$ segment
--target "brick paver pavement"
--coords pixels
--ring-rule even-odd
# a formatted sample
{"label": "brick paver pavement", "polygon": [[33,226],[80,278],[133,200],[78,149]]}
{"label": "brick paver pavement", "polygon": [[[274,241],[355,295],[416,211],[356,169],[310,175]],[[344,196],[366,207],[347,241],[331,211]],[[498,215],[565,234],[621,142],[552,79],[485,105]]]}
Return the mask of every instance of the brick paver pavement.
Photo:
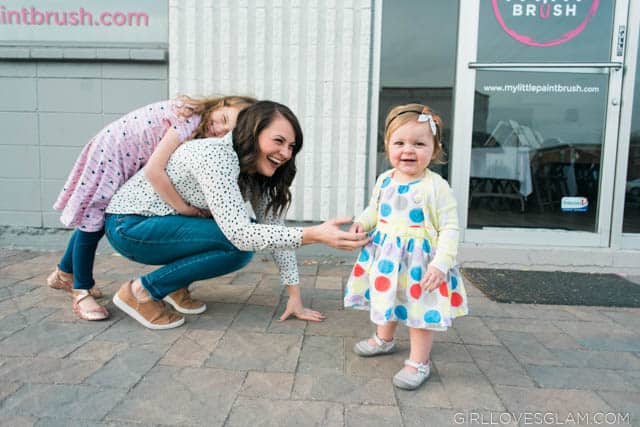
{"label": "brick paver pavement", "polygon": [[450,331],[437,334],[432,354],[433,374],[425,386],[411,393],[393,388],[391,378],[408,355],[407,329],[399,327],[400,351],[392,356],[366,359],[357,357],[351,349],[355,341],[373,333],[366,313],[342,308],[342,290],[351,266],[346,261],[308,258],[300,260],[303,294],[306,305],[323,311],[328,319],[322,323],[277,320],[285,303],[273,262],[259,255],[241,272],[191,285],[195,297],[205,300],[209,309],[202,315],[188,316],[184,326],[170,331],[148,331],[114,307],[110,300],[120,283],[149,269],[109,253],[98,256],[95,275],[107,297],[102,300],[113,315],[107,322],[76,321],[67,294],[48,288],[43,282],[61,253],[0,249],[0,424],[12,426],[153,426],[254,426],[258,425],[291,426],[403,426],[572,424],[640,424],[640,309],[500,304],[491,301],[469,285],[471,315],[458,320]]}

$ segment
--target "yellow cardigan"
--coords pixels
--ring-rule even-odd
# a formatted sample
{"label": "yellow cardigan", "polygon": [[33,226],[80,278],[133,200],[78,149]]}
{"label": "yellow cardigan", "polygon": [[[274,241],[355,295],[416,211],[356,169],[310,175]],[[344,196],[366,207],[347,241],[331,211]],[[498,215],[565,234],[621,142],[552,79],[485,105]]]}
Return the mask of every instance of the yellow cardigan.
{"label": "yellow cardigan", "polygon": [[[435,249],[435,256],[431,264],[446,274],[456,263],[456,259],[459,235],[459,225],[457,213],[457,204],[449,184],[438,174],[426,168],[424,178],[417,185],[422,186],[421,190],[423,194],[423,211],[425,219],[425,236],[429,241],[431,247]],[[378,204],[380,196],[381,185],[385,178],[391,177],[395,169],[391,169],[381,174],[378,178],[368,205],[355,221],[361,224],[367,232],[372,230],[377,225],[378,215]]]}

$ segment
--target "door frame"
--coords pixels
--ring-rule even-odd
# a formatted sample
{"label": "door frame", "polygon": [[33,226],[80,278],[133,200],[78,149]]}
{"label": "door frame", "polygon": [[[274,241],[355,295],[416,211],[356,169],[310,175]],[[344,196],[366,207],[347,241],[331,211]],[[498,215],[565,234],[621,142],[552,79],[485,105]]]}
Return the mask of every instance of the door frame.
{"label": "door frame", "polygon": [[[548,246],[551,241],[556,246],[579,247],[610,247],[612,235],[612,221],[614,197],[614,184],[619,186],[615,171],[620,162],[618,146],[618,131],[620,123],[620,102],[622,94],[622,70],[611,69],[608,74],[609,80],[604,138],[602,149],[600,182],[595,232],[493,227],[487,227],[480,230],[467,228],[468,222],[469,178],[471,158],[471,148],[476,78],[476,70],[468,65],[476,61],[479,24],[480,0],[467,0],[459,2],[458,47],[456,63],[456,74],[454,88],[454,125],[453,123],[450,181],[457,199],[461,226],[461,242],[484,244],[524,244],[538,246]],[[625,62],[624,51],[620,57],[615,50],[617,29],[621,24],[629,28],[629,0],[617,0],[615,7],[610,62]]]}
{"label": "door frame", "polygon": [[365,174],[367,178],[366,182],[364,183],[365,195],[364,203],[366,204],[374,187],[376,179],[377,158],[379,101],[380,85],[381,63],[382,45],[381,41],[382,35],[382,7],[383,0],[373,0],[373,10],[371,51],[371,68],[370,85],[369,108],[368,151],[367,173]]}
{"label": "door frame", "polygon": [[625,192],[628,169],[628,165],[634,96],[640,96],[640,88],[634,88],[637,71],[640,43],[640,2],[632,1],[629,8],[629,16],[627,30],[625,68],[622,86],[620,125],[620,130],[618,138],[618,154],[617,158],[612,223],[612,247],[616,249],[640,249],[640,233],[623,233],[623,224],[625,201]]}

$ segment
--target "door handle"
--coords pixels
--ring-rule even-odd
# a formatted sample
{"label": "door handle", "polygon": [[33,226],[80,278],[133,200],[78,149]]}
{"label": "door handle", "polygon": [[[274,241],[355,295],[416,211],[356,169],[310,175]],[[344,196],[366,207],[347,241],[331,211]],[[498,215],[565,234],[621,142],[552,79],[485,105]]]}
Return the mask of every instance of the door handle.
{"label": "door handle", "polygon": [[561,71],[583,73],[607,73],[611,70],[620,70],[623,66],[623,62],[589,62],[571,63],[549,62],[533,62],[529,63],[515,62],[495,62],[491,63],[471,62],[467,65],[470,69],[512,71],[531,71],[554,72]]}

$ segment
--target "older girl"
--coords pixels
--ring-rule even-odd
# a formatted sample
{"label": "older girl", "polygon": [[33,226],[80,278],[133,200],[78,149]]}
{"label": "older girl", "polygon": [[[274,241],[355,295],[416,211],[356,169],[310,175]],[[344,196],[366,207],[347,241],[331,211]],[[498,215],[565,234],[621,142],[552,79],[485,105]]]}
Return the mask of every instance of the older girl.
{"label": "older girl", "polygon": [[197,100],[184,96],[179,98],[152,104],[138,109],[109,124],[93,138],[82,151],[73,168],[66,183],[53,208],[62,210],[61,222],[66,226],[75,228],[64,255],[53,273],[46,280],[50,287],[70,291],[73,296],[73,311],[81,318],[87,320],[103,320],[110,314],[92,298],[102,294],[94,287],[93,266],[97,245],[104,233],[104,218],[105,210],[116,190],[144,166],[152,185],[167,202],[181,215],[206,216],[207,212],[190,205],[176,192],[164,171],[169,156],[183,141],[196,137],[220,137],[233,128],[239,111],[255,102],[253,98],[233,96]]}

